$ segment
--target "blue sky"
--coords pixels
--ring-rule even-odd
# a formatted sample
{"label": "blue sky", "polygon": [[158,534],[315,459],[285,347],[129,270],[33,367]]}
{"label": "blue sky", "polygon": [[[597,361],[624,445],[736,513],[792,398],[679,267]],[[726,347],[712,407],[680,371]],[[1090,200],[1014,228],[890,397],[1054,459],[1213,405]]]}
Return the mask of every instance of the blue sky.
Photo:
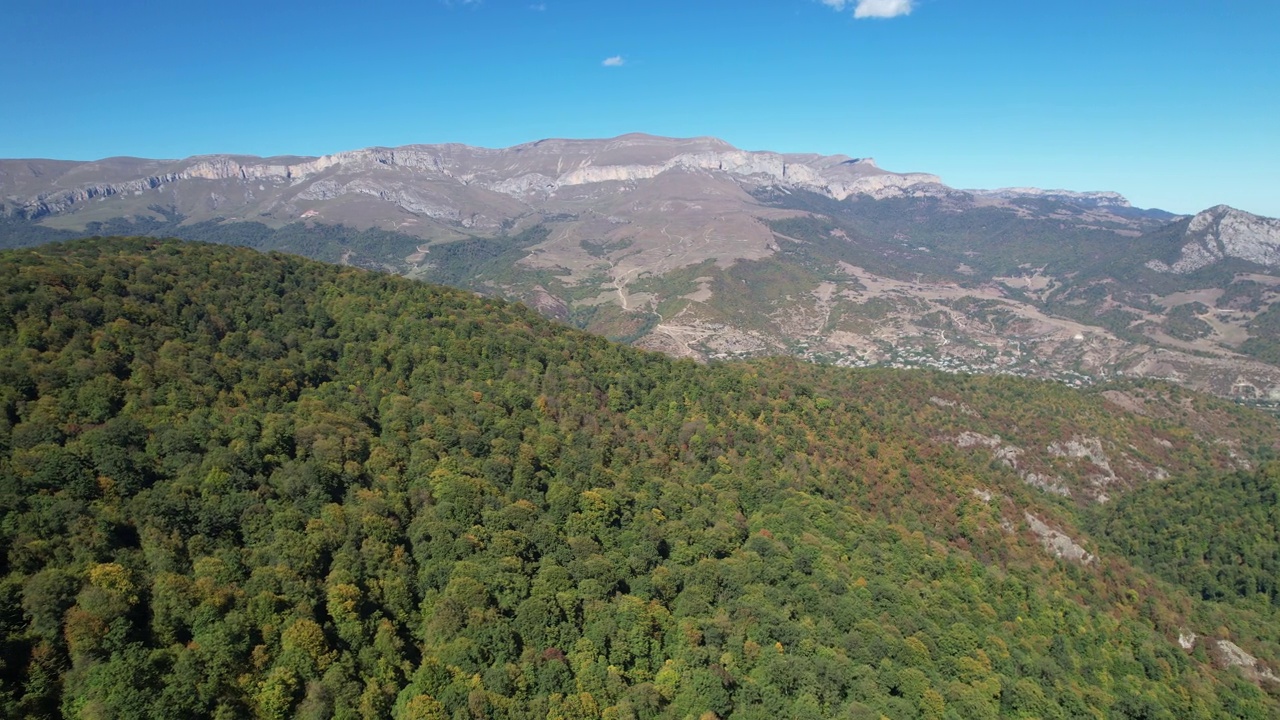
{"label": "blue sky", "polygon": [[1033,186],[1120,190],[1136,204],[1190,213],[1218,203],[1280,217],[1280,3],[1275,0],[737,0],[510,0],[421,0],[417,2],[156,1],[8,0],[0,28],[0,157],[98,158],[115,155],[174,157],[217,152],[313,155],[365,146],[449,142],[499,147],[548,137],[604,137],[635,131],[674,136],[714,135],[743,148],[874,156],[888,170],[934,172],[955,187]]}

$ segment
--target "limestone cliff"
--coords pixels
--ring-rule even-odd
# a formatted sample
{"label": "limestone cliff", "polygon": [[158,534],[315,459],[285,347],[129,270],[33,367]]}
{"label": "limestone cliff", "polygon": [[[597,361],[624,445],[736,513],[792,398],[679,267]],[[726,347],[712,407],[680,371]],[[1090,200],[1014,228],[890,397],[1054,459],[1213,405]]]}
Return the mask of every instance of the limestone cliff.
{"label": "limestone cliff", "polygon": [[[75,171],[52,178],[37,192],[22,192],[30,185],[7,181],[9,173],[0,172],[0,194],[9,210],[33,218],[75,210],[76,205],[114,196],[131,196],[192,180],[251,183],[283,189],[301,186],[296,196],[306,200],[331,199],[348,193],[377,197],[415,214],[458,220],[460,213],[437,200],[425,201],[405,181],[435,180],[458,186],[481,188],[520,200],[543,199],[562,189],[601,183],[636,183],[670,172],[717,173],[751,184],[767,184],[815,192],[839,199],[861,194],[877,198],[946,191],[939,177],[918,173],[897,174],[879,169],[873,161],[852,160],[843,156],[795,155],[739,150],[719,140],[704,138],[685,140],[630,135],[610,140],[592,141],[550,140],[498,150],[451,144],[358,149],[314,158],[260,158],[226,155],[199,156],[179,161],[151,161],[140,167],[153,171],[138,177],[120,178],[118,173],[97,172],[99,163],[71,163]],[[359,175],[343,182],[334,177]]]}
{"label": "limestone cliff", "polygon": [[1280,267],[1280,220],[1258,216],[1220,204],[1201,213],[1192,218],[1186,229],[1179,258],[1171,264],[1156,260],[1147,263],[1148,267],[1159,272],[1187,274],[1229,258],[1233,258],[1269,267]]}

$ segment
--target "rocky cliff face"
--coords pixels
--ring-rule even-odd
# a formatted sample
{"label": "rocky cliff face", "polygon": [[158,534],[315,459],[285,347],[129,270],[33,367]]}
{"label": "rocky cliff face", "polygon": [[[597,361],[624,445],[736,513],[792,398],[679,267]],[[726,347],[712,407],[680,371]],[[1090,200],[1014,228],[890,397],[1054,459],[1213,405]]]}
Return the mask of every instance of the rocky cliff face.
{"label": "rocky cliff face", "polygon": [[1269,267],[1280,267],[1280,220],[1258,216],[1220,204],[1196,215],[1187,226],[1180,257],[1171,264],[1156,260],[1146,263],[1148,267],[1159,272],[1182,274],[1190,273],[1229,258],[1233,258]]}
{"label": "rocky cliff face", "polygon": [[[33,218],[72,211],[86,202],[117,196],[129,196],[197,180],[271,185],[281,190],[297,187],[303,200],[329,200],[344,194],[375,196],[411,213],[456,218],[463,213],[440,212],[440,202],[424,202],[402,186],[405,179],[442,181],[457,186],[480,188],[527,202],[544,200],[563,189],[595,184],[643,182],[671,172],[717,173],[751,184],[767,184],[815,192],[840,200],[857,194],[879,198],[947,192],[940,179],[930,174],[886,172],[870,161],[836,156],[796,155],[738,150],[719,140],[704,138],[683,140],[631,135],[604,141],[552,140],[495,150],[458,145],[418,145],[393,148],[368,148],[312,158],[267,159],[231,156],[202,156],[180,161],[150,161],[137,169],[152,171],[143,176],[123,178],[106,170],[109,162],[65,164],[56,175],[44,178],[43,187],[31,193],[32,183],[13,180],[23,168],[0,169],[0,193],[9,211]],[[337,182],[334,176],[359,176],[360,182]],[[28,161],[1,161],[12,165]]]}
{"label": "rocky cliff face", "polygon": [[1119,193],[1107,191],[1078,192],[1058,189],[1050,190],[1036,188],[1020,187],[985,190],[973,190],[967,191],[976,195],[1010,200],[1027,197],[1069,202],[1092,207],[1109,208],[1131,208],[1129,201]]}

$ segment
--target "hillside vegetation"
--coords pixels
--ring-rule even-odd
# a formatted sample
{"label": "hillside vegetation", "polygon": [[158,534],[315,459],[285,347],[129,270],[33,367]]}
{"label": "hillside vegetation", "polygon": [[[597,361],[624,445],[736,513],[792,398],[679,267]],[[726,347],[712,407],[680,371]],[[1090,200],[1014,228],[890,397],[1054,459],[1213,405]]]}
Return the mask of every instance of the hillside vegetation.
{"label": "hillside vegetation", "polygon": [[[10,717],[514,718],[1269,718],[1280,712],[1276,697],[1175,643],[1180,629],[1214,616],[1244,622],[1259,615],[1216,616],[1157,560],[1149,574],[1087,539],[1078,502],[1025,484],[1023,467],[1053,471],[1071,491],[1090,485],[1093,471],[1048,447],[1106,437],[1108,450],[1175,477],[1213,478],[1272,453],[1280,434],[1267,416],[1163,385],[1079,393],[1057,385],[1007,378],[821,368],[790,360],[704,366],[641,352],[545,322],[526,308],[380,274],[243,249],[137,238],[110,238],[0,254],[0,628],[0,714]],[[1073,537],[1098,558],[1081,565],[1050,555],[1029,526],[1032,515]],[[956,441],[965,431],[1019,445],[1018,463],[1003,462],[993,446]],[[1250,627],[1253,652],[1271,651],[1280,628]],[[1145,471],[1109,481],[1115,494],[1139,484]],[[1120,410],[1115,391],[1142,411]]]}
{"label": "hillside vegetation", "polygon": [[1100,513],[1100,534],[1117,549],[1148,569],[1205,600],[1258,613],[1267,625],[1280,627],[1280,463],[1270,463],[1255,471],[1208,477],[1187,477],[1141,487]]}

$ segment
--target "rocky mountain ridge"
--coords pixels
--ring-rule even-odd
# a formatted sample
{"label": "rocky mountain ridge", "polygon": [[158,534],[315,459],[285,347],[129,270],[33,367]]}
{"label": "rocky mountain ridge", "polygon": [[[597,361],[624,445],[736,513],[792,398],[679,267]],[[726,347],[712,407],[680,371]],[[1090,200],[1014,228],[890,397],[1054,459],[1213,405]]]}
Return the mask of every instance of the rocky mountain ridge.
{"label": "rocky mountain ridge", "polygon": [[[371,179],[369,173],[378,173],[394,185],[400,173],[428,175],[523,200],[546,198],[562,189],[597,183],[646,181],[672,171],[722,173],[751,183],[776,185],[815,192],[840,200],[856,195],[875,197],[940,195],[949,190],[935,174],[885,172],[870,159],[740,150],[712,137],[681,140],[634,134],[603,141],[548,140],[497,150],[454,144],[365,148],[312,158],[260,158],[231,155],[198,156],[175,161],[116,158],[84,163],[32,160],[0,161],[0,191],[8,212],[36,218],[73,211],[88,201],[152,191],[187,180],[269,182],[286,188],[301,187],[295,196],[301,200],[324,200],[347,194],[373,195],[411,212],[422,212],[423,206]],[[991,190],[991,197],[1035,196],[1046,191]],[[336,183],[331,175],[360,173],[362,182]]]}
{"label": "rocky mountain ridge", "polygon": [[1156,259],[1147,263],[1148,267],[1159,272],[1182,274],[1191,273],[1226,259],[1233,258],[1268,267],[1280,267],[1280,219],[1265,218],[1224,205],[1219,205],[1195,215],[1187,225],[1179,257],[1170,265]]}
{"label": "rocky mountain ridge", "polygon": [[1010,200],[1020,198],[1041,198],[1053,200],[1081,203],[1098,207],[1125,208],[1132,207],[1128,199],[1120,193],[1109,191],[1088,191],[1082,192],[1059,189],[1044,189],[1028,187],[1013,187],[994,189],[974,189],[965,191],[976,195]]}

